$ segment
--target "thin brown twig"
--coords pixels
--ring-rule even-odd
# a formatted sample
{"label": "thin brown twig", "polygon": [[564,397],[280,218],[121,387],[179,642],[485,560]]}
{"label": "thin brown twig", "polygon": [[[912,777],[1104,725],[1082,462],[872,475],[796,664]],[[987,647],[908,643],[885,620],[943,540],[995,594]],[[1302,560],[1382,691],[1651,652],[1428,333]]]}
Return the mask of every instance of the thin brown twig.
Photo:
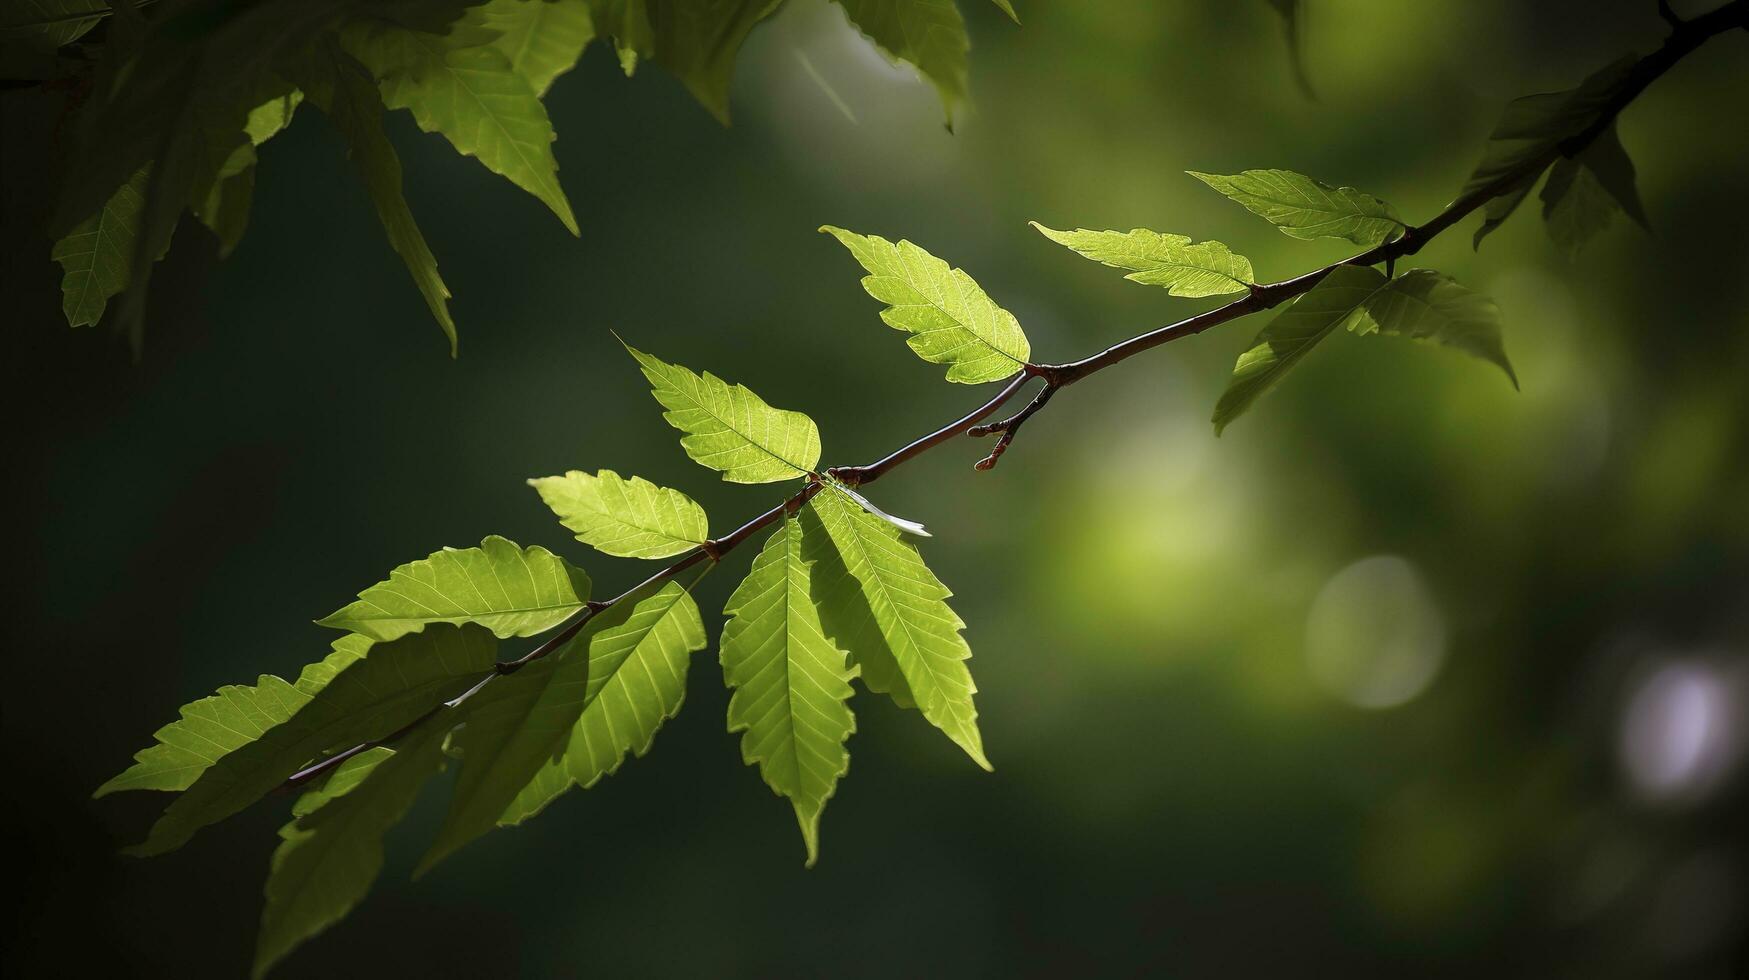
{"label": "thin brown twig", "polygon": [[[1734,0],[1708,13],[1683,22],[1661,2],[1660,9],[1674,29],[1661,47],[1634,64],[1621,88],[1600,110],[1599,118],[1584,130],[1481,187],[1464,194],[1423,225],[1406,228],[1401,235],[1357,255],[1291,279],[1252,286],[1246,296],[1225,305],[1122,341],[1086,358],[1062,364],[1026,364],[994,397],[966,414],[868,465],[827,468],[824,475],[853,487],[873,482],[908,460],[963,433],[971,436],[1002,435],[990,454],[974,465],[979,470],[991,469],[1026,421],[1045,407],[1056,391],[1142,352],[1277,305],[1308,292],[1333,270],[1344,265],[1377,265],[1416,254],[1425,244],[1495,197],[1537,176],[1558,158],[1575,155],[1612,124],[1617,114],[1648,86],[1707,39],[1737,27],[1749,28],[1749,0]],[[560,631],[520,658],[496,665],[495,672],[455,699],[437,706],[396,732],[324,758],[285,780],[281,791],[303,785],[372,747],[391,743],[437,715],[464,702],[491,680],[549,655],[575,638],[591,619],[640,590],[665,581],[703,561],[714,562],[761,529],[801,506],[824,486],[812,473],[806,486],[780,504],[760,514],[723,538],[709,540],[614,599],[588,602]],[[1046,383],[1028,405],[1008,419],[982,425],[1034,377]]]}

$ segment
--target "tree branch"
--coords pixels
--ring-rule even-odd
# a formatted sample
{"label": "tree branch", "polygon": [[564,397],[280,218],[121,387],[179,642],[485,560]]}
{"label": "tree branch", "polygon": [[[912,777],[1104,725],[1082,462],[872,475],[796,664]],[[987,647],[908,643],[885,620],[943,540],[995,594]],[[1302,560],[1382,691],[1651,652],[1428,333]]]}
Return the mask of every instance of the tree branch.
{"label": "tree branch", "polygon": [[[1624,107],[1686,55],[1712,37],[1736,27],[1749,28],[1749,0],[1736,0],[1688,21],[1671,20],[1674,29],[1661,48],[1636,62],[1619,92],[1603,108],[1595,124],[1482,187],[1461,196],[1425,224],[1407,228],[1402,235],[1355,256],[1285,281],[1255,285],[1239,300],[1131,338],[1081,360],[1060,364],[1030,364],[1006,382],[995,396],[967,414],[919,438],[872,464],[827,468],[824,475],[853,487],[873,482],[904,462],[963,433],[971,436],[1002,435],[989,455],[974,465],[977,470],[991,470],[1023,424],[1046,405],[1057,390],[1148,350],[1252,313],[1270,309],[1311,290],[1334,269],[1344,265],[1377,265],[1415,254],[1431,240],[1498,195],[1538,175],[1558,158],[1575,155],[1607,128]],[[561,630],[518,659],[497,664],[495,672],[453,700],[439,705],[394,733],[329,756],[286,779],[280,791],[291,790],[325,774],[364,751],[397,740],[434,717],[461,704],[496,677],[509,674],[562,648],[579,634],[591,619],[637,592],[666,581],[705,560],[713,563],[763,528],[805,504],[823,485],[819,476],[811,473],[805,486],[777,506],[757,516],[723,538],[709,540],[614,599],[588,602]],[[982,425],[1034,377],[1046,383],[1027,406],[1007,419]]]}

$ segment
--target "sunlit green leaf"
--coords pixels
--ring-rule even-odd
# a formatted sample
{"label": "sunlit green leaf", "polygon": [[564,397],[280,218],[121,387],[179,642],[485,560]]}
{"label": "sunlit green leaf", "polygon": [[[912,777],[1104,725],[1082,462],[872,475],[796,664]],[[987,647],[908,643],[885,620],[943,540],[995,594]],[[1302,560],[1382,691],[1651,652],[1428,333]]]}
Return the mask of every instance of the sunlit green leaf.
{"label": "sunlit green leaf", "polygon": [[660,558],[679,554],[701,545],[709,536],[705,510],[685,494],[635,477],[624,479],[611,469],[594,475],[574,470],[563,475],[528,480],[566,527],[576,533],[577,539],[609,555],[638,558]]}
{"label": "sunlit green leaf", "polygon": [[1384,275],[1371,267],[1343,265],[1332,270],[1324,279],[1271,321],[1238,360],[1228,386],[1218,402],[1212,420],[1218,434],[1321,341],[1340,325],[1386,281]]}
{"label": "sunlit green leaf", "polygon": [[490,0],[478,12],[481,23],[500,33],[492,44],[508,57],[513,70],[523,77],[537,97],[544,97],[556,77],[572,69],[595,33],[588,0]]}
{"label": "sunlit green leaf", "polygon": [[749,573],[728,600],[721,646],[721,660],[726,681],[733,690],[728,712],[729,732],[743,732],[742,755],[747,765],[758,764],[766,784],[792,802],[804,840],[809,866],[817,859],[820,816],[839,779],[848,771],[849,757],[844,745],[856,724],[848,703],[856,670],[847,663],[845,653],[826,638],[810,593],[810,564],[804,559],[802,527],[795,518],[787,516],[756,558]]}
{"label": "sunlit green leaf", "polygon": [[154,790],[177,791],[186,789],[209,767],[230,752],[261,737],[267,730],[287,720],[333,679],[337,673],[369,651],[371,640],[352,633],[335,641],[329,657],[305,667],[294,685],[274,675],[261,675],[255,686],[233,685],[221,688],[213,695],[182,706],[179,719],[155,732],[155,744],[135,754],[135,764],[100,787],[93,796],[128,790]]}
{"label": "sunlit green leaf", "polygon": [[421,630],[434,623],[477,623],[501,638],[535,635],[556,625],[582,609],[589,596],[590,580],[584,572],[544,548],[535,545],[525,549],[496,535],[485,538],[479,548],[447,548],[392,570],[388,579],[359,593],[361,598],[320,621],[321,625],[352,631],[380,640],[389,640]]}
{"label": "sunlit green leaf", "polygon": [[203,772],[170,806],[143,843],[127,850],[144,857],[177,848],[201,828],[249,806],[320,755],[391,734],[490,674],[497,646],[490,633],[476,626],[438,625],[392,642],[377,644],[343,669],[287,720],[264,731],[260,736],[227,753]]}
{"label": "sunlit green leaf", "polygon": [[528,80],[514,69],[510,57],[496,46],[497,32],[466,20],[444,35],[408,29],[387,20],[361,22],[343,35],[347,50],[378,77],[386,106],[410,110],[423,131],[443,134],[460,153],[477,157],[488,169],[500,174],[547,204],[571,233],[578,234],[577,224],[557,177],[557,164],[552,151],[554,132],[545,109]]}
{"label": "sunlit green leaf", "polygon": [[680,444],[695,462],[723,473],[724,480],[739,483],[768,483],[805,476],[817,465],[821,450],[817,425],[803,413],[773,408],[744,386],[730,384],[707,372],[701,376],[683,367],[667,363],[626,345],[651,385],[653,395],[666,409],[664,419],[684,434]]}
{"label": "sunlit green leaf", "polygon": [[671,582],[642,599],[620,601],[631,612],[603,623],[588,639],[588,685],[583,694],[584,706],[571,729],[561,755],[548,761],[527,783],[499,818],[501,824],[516,824],[533,816],[572,785],[588,788],[616,771],[628,752],[641,757],[650,749],[659,726],[681,710],[690,655],[708,645],[701,615],[687,587]]}
{"label": "sunlit green leaf", "polygon": [[1365,247],[1379,244],[1407,227],[1389,204],[1351,187],[1335,187],[1289,170],[1248,170],[1236,175],[1189,174],[1277,226],[1283,233],[1298,239],[1340,238]]}
{"label": "sunlit green leaf", "polygon": [[947,380],[962,383],[981,383],[1008,378],[1025,366],[1031,354],[1029,342],[1013,314],[998,306],[962,269],[954,268],[907,240],[895,244],[878,236],[863,236],[832,225],[820,228],[838,239],[869,274],[861,280],[869,295],[888,305],[880,315],[888,325],[911,334],[906,343],[925,361],[948,365]]}
{"label": "sunlit green leaf", "polygon": [[1056,231],[1034,221],[1031,225],[1052,240],[1104,265],[1133,271],[1125,279],[1167,288],[1171,295],[1193,298],[1243,292],[1256,281],[1248,258],[1232,253],[1224,244],[1213,240],[1195,244],[1186,236],[1159,233],[1139,228],[1128,232],[1087,230]]}
{"label": "sunlit green leaf", "polygon": [[[980,767],[989,768],[976,722],[975,689],[967,664],[972,652],[960,633],[965,624],[944,601],[952,594],[927,567],[916,547],[888,523],[869,513],[833,483],[812,498],[807,507],[837,552],[839,560],[861,586],[859,596],[821,596],[839,601],[858,601],[867,607],[879,631],[873,636],[832,637],[868,670],[884,675],[884,663],[895,663],[905,681],[904,692],[926,718],[963,749]],[[832,623],[839,618],[823,614],[822,618]],[[845,617],[853,621],[861,617],[854,612]],[[816,562],[815,569],[830,567],[824,562]],[[803,519],[805,531],[811,523]]]}

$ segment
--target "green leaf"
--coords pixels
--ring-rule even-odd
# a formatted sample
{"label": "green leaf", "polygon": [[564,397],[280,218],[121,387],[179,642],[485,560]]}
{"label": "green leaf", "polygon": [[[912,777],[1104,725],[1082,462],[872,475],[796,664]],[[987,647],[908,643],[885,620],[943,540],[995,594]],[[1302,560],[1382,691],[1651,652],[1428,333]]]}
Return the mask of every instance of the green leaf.
{"label": "green leaf", "polygon": [[992,0],[1014,23],[1019,24],[1019,19],[1014,9],[1011,4],[1011,0]]}
{"label": "green leaf", "polygon": [[302,99],[302,93],[294,88],[285,93],[273,96],[250,111],[244,127],[249,141],[235,147],[219,170],[204,199],[191,202],[194,213],[219,239],[221,257],[228,256],[238,243],[245,229],[253,192],[257,159],[255,148],[289,125],[293,112]]}
{"label": "green leaf", "polygon": [[709,537],[705,511],[686,494],[659,486],[635,476],[628,480],[611,470],[602,470],[595,475],[573,470],[563,475],[528,480],[566,527],[575,532],[577,539],[609,555],[636,558],[660,558],[679,554],[701,545]]}
{"label": "green leaf", "polygon": [[50,50],[72,43],[92,30],[111,10],[108,0],[5,0],[0,6],[0,41],[25,43],[42,50]]}
{"label": "green leaf", "polygon": [[467,690],[492,672],[496,645],[489,632],[475,626],[454,627],[441,625],[395,641],[373,645],[365,655],[347,666],[288,719],[221,757],[172,803],[143,843],[128,849],[128,853],[146,857],[179,847],[199,829],[234,814],[279,786],[283,781],[325,753],[382,738],[425,715],[431,708]]}
{"label": "green leaf", "polygon": [[1124,278],[1143,284],[1167,287],[1170,295],[1193,298],[1228,294],[1247,290],[1256,281],[1248,258],[1233,253],[1221,242],[1209,241],[1193,244],[1189,237],[1137,229],[1128,232],[1087,230],[1056,231],[1034,221],[1031,225],[1052,240],[1104,265],[1133,271]]}
{"label": "green leaf", "polygon": [[451,294],[439,275],[436,262],[402,195],[402,170],[397,156],[381,127],[383,105],[375,83],[366,69],[345,53],[331,40],[325,40],[295,66],[294,79],[310,100],[327,114],[350,146],[352,158],[361,173],[392,247],[402,258],[431,311],[450,340],[452,357],[457,351],[456,329],[446,303]]}
{"label": "green leaf", "polygon": [[70,327],[94,326],[100,321],[109,299],[124,290],[130,282],[140,224],[144,193],[149,180],[150,164],[137,172],[113,194],[100,210],[55,243],[51,257],[62,266],[63,311]]}
{"label": "green leaf", "polygon": [[878,236],[864,236],[833,226],[823,226],[820,230],[836,236],[868,273],[861,281],[869,295],[889,306],[880,315],[888,325],[911,334],[906,343],[925,361],[948,365],[947,381],[976,384],[1008,378],[1025,366],[1031,353],[1029,342],[1014,316],[994,303],[963,269],[954,268],[907,240],[894,244]]}
{"label": "green leaf", "polygon": [[135,754],[135,764],[100,787],[93,798],[114,792],[132,790],[183,791],[223,756],[260,737],[269,729],[287,720],[332,680],[337,673],[367,653],[372,642],[363,636],[347,635],[334,642],[331,654],[322,661],[306,666],[294,685],[274,675],[261,675],[255,686],[232,685],[221,688],[213,695],[181,707],[179,720],[156,731],[155,744]]}
{"label": "green leaf", "polygon": [[544,97],[556,77],[572,69],[595,33],[588,0],[491,0],[477,12],[484,25],[500,33],[492,44],[507,56],[514,71],[524,79],[537,97]]}
{"label": "green leaf", "polygon": [[1217,435],[1331,332],[1339,326],[1386,281],[1384,275],[1371,267],[1339,265],[1263,329],[1248,350],[1239,357],[1228,386],[1218,402],[1212,419]]}
{"label": "green leaf", "polygon": [[1486,296],[1473,291],[1445,275],[1426,269],[1412,269],[1374,290],[1345,322],[1346,327],[1357,334],[1379,332],[1448,346],[1499,366],[1517,388],[1518,382],[1504,349],[1498,306]]}
{"label": "green leaf", "polygon": [[477,157],[481,163],[544,202],[574,235],[580,231],[558,180],[552,146],[555,135],[543,105],[525,77],[517,73],[509,57],[495,46],[496,32],[470,22],[459,23],[447,35],[411,30],[388,21],[368,21],[357,24],[342,35],[347,50],[379,79],[384,103],[390,107],[410,110],[422,131],[442,133],[461,154]]}
{"label": "green leaf", "polygon": [[499,824],[517,824],[531,817],[574,784],[586,789],[617,770],[628,751],[640,757],[647,753],[661,724],[679,712],[685,695],[686,675],[691,653],[704,649],[708,642],[698,607],[689,593],[697,578],[687,588],[673,582],[634,603],[629,599],[620,601],[631,612],[604,623],[588,640],[588,682],[582,710],[571,729],[561,755],[542,766],[499,817]]}
{"label": "green leaf", "polygon": [[682,81],[691,93],[724,124],[729,123],[729,98],[735,60],[740,48],[753,26],[776,8],[781,0],[644,0],[652,39],[649,56]]}
{"label": "green leaf", "polygon": [[445,725],[424,724],[397,742],[394,748],[378,747],[349,760],[329,776],[324,785],[299,798],[295,819],[280,830],[281,843],[275,851],[265,889],[265,904],[252,974],[258,979],[291,950],[345,916],[362,899],[381,870],[384,860],[382,838],[406,813],[429,778],[443,769]]}
{"label": "green leaf", "polygon": [[1283,170],[1249,170],[1236,175],[1189,174],[1278,227],[1285,234],[1298,239],[1339,238],[1367,247],[1379,244],[1407,227],[1389,204],[1351,187],[1335,187],[1294,172]]}
{"label": "green leaf", "polygon": [[[888,523],[869,513],[833,482],[811,499],[807,508],[836,551],[840,562],[861,586],[859,596],[817,590],[818,597],[835,603],[860,600],[879,629],[873,635],[833,636],[868,671],[884,676],[886,663],[896,664],[905,684],[906,699],[914,701],[925,717],[958,745],[980,766],[989,770],[976,720],[975,689],[966,661],[972,654],[960,632],[965,624],[944,601],[952,594],[929,570],[915,546]],[[861,618],[858,611],[847,615],[852,622]],[[823,614],[821,618],[831,623],[840,619]],[[811,523],[804,517],[803,530],[809,532]],[[816,561],[816,570],[829,566]],[[883,686],[895,686],[883,677]]]}
{"label": "green leaf", "polygon": [[478,623],[500,638],[536,635],[561,623],[584,607],[590,593],[590,580],[584,572],[539,545],[525,549],[497,535],[486,537],[479,548],[447,548],[393,570],[387,580],[361,592],[359,599],[318,622],[322,625],[355,632],[380,640],[390,640],[422,630],[432,623]]}
{"label": "green leaf", "polygon": [[1541,195],[1546,226],[1555,243],[1570,256],[1574,255],[1593,237],[1607,227],[1616,211],[1623,210],[1644,227],[1649,223],[1637,194],[1634,168],[1611,123],[1576,156],[1557,160],[1551,169]]}
{"label": "green leaf", "polygon": [[740,483],[768,483],[805,476],[818,464],[821,448],[817,425],[804,413],[773,408],[744,386],[732,385],[707,372],[702,377],[681,366],[669,364],[625,344],[651,385],[653,395],[666,409],[663,419],[685,434],[680,443],[693,461],[723,473],[726,481]]}
{"label": "green leaf", "polygon": [[1474,236],[1474,246],[1506,220],[1526,196],[1546,166],[1535,163],[1552,155],[1561,143],[1575,137],[1594,124],[1628,80],[1636,59],[1626,56],[1591,74],[1576,89],[1521,97],[1508,105],[1485,147],[1483,157],[1460,193],[1462,197],[1490,188],[1495,188],[1484,208],[1484,220]]}
{"label": "green leaf", "polygon": [[937,89],[950,128],[957,107],[965,100],[967,89],[967,55],[969,43],[965,24],[953,0],[837,0],[853,25],[890,59],[912,65]]}
{"label": "green leaf", "polygon": [[[532,815],[567,787],[572,772],[589,784],[616,766],[626,748],[643,753],[661,722],[677,711],[684,693],[685,654],[704,645],[696,608],[676,584],[670,583],[660,591],[615,604],[554,653],[486,685],[463,705],[462,726],[452,741],[464,761],[449,812],[437,838],[414,872],[419,877],[453,851],[501,823],[514,823]],[[639,673],[635,677],[621,672],[627,667]]]}
{"label": "green leaf", "polygon": [[742,755],[747,765],[758,764],[766,784],[792,802],[805,843],[809,867],[817,860],[819,821],[825,804],[848,769],[849,756],[843,744],[856,727],[848,702],[853,693],[849,681],[857,674],[842,651],[826,638],[810,594],[810,567],[802,553],[802,528],[796,519],[786,516],[781,527],[772,535],[725,607],[726,620],[721,643],[721,661],[726,682],[734,691],[728,709],[729,732],[743,732]]}

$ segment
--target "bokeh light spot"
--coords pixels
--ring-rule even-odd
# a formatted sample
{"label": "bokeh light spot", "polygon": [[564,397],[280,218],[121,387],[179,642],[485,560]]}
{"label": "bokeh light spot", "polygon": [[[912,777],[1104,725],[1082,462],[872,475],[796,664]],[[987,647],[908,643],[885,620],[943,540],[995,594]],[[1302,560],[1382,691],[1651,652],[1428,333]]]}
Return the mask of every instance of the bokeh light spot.
{"label": "bokeh light spot", "polygon": [[1315,680],[1333,695],[1358,707],[1377,709],[1394,707],[1412,700],[1431,684],[1447,652],[1444,618],[1413,564],[1398,556],[1381,555],[1365,558],[1342,569],[1327,582],[1314,601],[1307,621],[1306,652],[1308,669]]}

